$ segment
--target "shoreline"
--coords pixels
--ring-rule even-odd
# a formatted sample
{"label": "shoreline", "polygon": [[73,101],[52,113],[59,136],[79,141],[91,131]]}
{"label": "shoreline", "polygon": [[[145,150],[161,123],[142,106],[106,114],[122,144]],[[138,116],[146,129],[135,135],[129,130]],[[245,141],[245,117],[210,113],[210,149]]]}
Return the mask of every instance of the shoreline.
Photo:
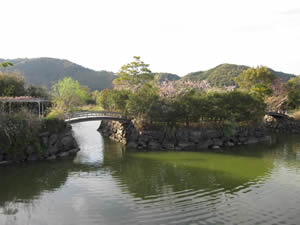
{"label": "shoreline", "polygon": [[244,145],[255,144],[263,142],[272,142],[272,133],[291,133],[300,134],[300,122],[291,120],[284,121],[273,119],[274,118],[265,117],[264,123],[260,126],[252,127],[241,127],[237,128],[235,134],[230,136],[225,135],[221,129],[211,128],[170,128],[166,127],[157,129],[152,129],[138,130],[132,121],[102,121],[98,129],[98,130],[102,135],[125,145],[127,149],[134,149],[140,151],[168,151],[172,150],[179,151],[190,151],[213,150],[217,150],[223,147],[230,147]]}

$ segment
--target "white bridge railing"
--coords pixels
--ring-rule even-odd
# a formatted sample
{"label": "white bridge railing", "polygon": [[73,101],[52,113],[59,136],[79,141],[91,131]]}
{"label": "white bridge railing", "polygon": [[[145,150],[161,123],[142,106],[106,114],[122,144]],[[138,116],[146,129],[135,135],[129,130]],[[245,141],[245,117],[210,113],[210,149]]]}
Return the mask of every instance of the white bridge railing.
{"label": "white bridge railing", "polygon": [[92,111],[94,112],[88,111],[81,111],[79,112],[72,112],[65,115],[65,121],[70,121],[80,119],[97,118],[102,117],[104,118],[121,119],[123,118],[122,113],[117,112],[103,111]]}

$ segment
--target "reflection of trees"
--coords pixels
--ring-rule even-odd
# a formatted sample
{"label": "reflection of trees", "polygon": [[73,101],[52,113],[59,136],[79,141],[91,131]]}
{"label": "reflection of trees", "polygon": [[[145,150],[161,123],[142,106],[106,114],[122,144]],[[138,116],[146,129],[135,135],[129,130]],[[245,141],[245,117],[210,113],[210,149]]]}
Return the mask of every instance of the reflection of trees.
{"label": "reflection of trees", "polygon": [[85,172],[94,171],[100,168],[95,167],[91,167],[83,165],[78,164],[74,164],[72,159],[65,159],[51,162],[37,162],[32,164],[22,165],[9,166],[5,167],[0,167],[0,175],[1,179],[0,192],[0,206],[3,206],[6,202],[17,201],[30,201],[35,198],[36,198],[44,192],[47,191],[54,191],[64,185],[70,173],[74,172],[78,172],[82,171]]}
{"label": "reflection of trees", "polygon": [[125,186],[127,186],[129,191],[136,197],[143,198],[149,196],[153,196],[161,194],[166,188],[170,188],[175,192],[187,190],[212,190],[221,189],[228,193],[249,187],[254,181],[264,178],[271,171],[274,166],[273,162],[275,158],[282,159],[297,159],[297,153],[299,159],[300,149],[300,143],[299,136],[280,136],[270,144],[264,144],[244,146],[237,148],[226,149],[223,154],[228,157],[245,157],[243,162],[238,158],[232,161],[232,167],[236,172],[231,170],[227,162],[217,161],[212,160],[211,164],[211,168],[197,168],[197,166],[190,166],[195,159],[192,158],[181,164],[171,160],[164,161],[164,160],[151,159],[151,157],[135,157],[136,154],[127,153],[123,158],[120,157],[118,161],[109,159],[111,152],[105,146],[104,162],[104,166],[110,168],[114,177]]}
{"label": "reflection of trees", "polygon": [[22,166],[21,165],[4,167],[0,168],[1,185],[0,186],[0,205],[8,201],[21,200],[25,201],[30,200],[38,196],[44,191],[50,191],[54,190],[58,188],[65,183],[68,175],[70,165],[71,161],[59,161],[55,163],[36,163],[28,165]]}
{"label": "reflection of trees", "polygon": [[172,191],[177,192],[188,190],[211,190],[222,189],[222,191],[233,192],[235,188],[239,187],[244,188],[248,187],[250,182],[267,173],[270,168],[270,164],[262,162],[259,165],[255,163],[255,167],[250,175],[241,177],[235,176],[225,171],[215,170],[211,168],[195,168],[187,166],[167,163],[157,160],[138,158],[128,155],[120,164],[111,164],[110,167],[113,172],[113,176],[117,177],[120,182],[128,187],[128,190],[136,197],[143,198],[149,196],[153,196],[161,194],[167,187],[172,189]]}
{"label": "reflection of trees", "polygon": [[297,161],[300,161],[300,136],[298,135],[286,135],[280,134],[282,135],[279,135],[274,138],[274,143],[273,141],[272,146],[270,149],[267,153],[265,151],[265,157],[270,157],[274,159],[279,159],[286,164],[291,166]]}
{"label": "reflection of trees", "polygon": [[[36,162],[31,164],[21,165],[8,165],[7,167],[1,166],[0,169],[0,177],[1,181],[0,190],[0,206],[3,206],[7,203],[15,201],[30,201],[40,196],[44,191],[54,191],[64,185],[70,173],[79,172],[89,173],[104,169],[101,162],[97,162],[94,164],[87,164],[74,163],[72,159],[64,159],[51,162]],[[122,157],[122,151],[119,151],[121,146],[120,144],[109,141],[105,141],[105,154],[106,160],[113,161],[117,161],[118,158]]]}
{"label": "reflection of trees", "polygon": [[[126,153],[122,150],[123,146],[110,140],[105,139],[104,144],[104,162],[93,164],[86,164],[74,163],[72,159],[67,159],[50,162],[42,162],[24,165],[20,165],[0,167],[0,176],[1,180],[0,191],[0,207],[3,207],[10,202],[21,201],[30,201],[39,197],[42,193],[54,191],[64,185],[71,173],[88,172],[93,173],[105,169],[110,170],[112,175],[119,182],[126,187],[131,194],[136,197],[144,198],[148,196],[155,196],[163,193],[167,190],[178,192],[186,190],[201,190],[206,191],[217,190],[233,193],[237,190],[249,187],[252,181],[260,179],[272,169],[274,159],[287,159],[294,163],[300,153],[300,141],[299,136],[291,136],[287,137],[281,137],[270,146],[264,145],[256,145],[238,148],[222,153],[230,157],[238,155],[258,159],[256,164],[247,165],[242,163],[232,166],[237,170],[241,170],[236,173],[229,169],[231,164],[220,161],[213,161],[205,168],[194,167],[195,163],[208,163],[191,158],[187,158],[183,163],[179,161],[154,159],[147,157],[136,157],[136,153]],[[6,213],[14,213],[12,210]],[[237,164],[238,160],[233,162]]]}

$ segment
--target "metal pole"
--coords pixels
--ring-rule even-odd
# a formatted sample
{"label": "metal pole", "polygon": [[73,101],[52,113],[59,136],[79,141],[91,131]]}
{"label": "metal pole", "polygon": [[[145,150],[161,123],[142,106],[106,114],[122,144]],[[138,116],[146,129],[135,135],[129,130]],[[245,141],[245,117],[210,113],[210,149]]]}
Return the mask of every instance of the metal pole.
{"label": "metal pole", "polygon": [[39,119],[41,116],[41,111],[40,106],[40,102],[38,102],[39,110]]}
{"label": "metal pole", "polygon": [[43,117],[44,115],[44,110],[43,103],[41,103],[42,115]]}
{"label": "metal pole", "polygon": [[9,114],[11,114],[11,102],[9,102]]}

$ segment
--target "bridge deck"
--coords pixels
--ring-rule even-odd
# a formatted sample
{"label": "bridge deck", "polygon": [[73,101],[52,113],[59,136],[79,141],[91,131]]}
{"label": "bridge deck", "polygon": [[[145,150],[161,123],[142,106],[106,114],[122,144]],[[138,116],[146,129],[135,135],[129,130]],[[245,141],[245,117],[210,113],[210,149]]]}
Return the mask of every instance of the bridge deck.
{"label": "bridge deck", "polygon": [[123,120],[126,118],[123,118],[122,114],[118,112],[100,111],[96,111],[98,112],[73,112],[65,116],[65,122],[71,123],[87,121],[98,120]]}
{"label": "bridge deck", "polygon": [[266,112],[266,115],[271,116],[277,118],[281,118],[290,119],[290,118],[287,114],[280,112]]}
{"label": "bridge deck", "polygon": [[[98,120],[126,120],[126,119],[121,113],[117,112],[102,111],[92,112],[82,111],[84,112],[74,112],[70,113],[65,116],[65,122],[71,123],[87,121]],[[271,117],[279,118],[290,119],[290,117],[286,114],[279,112],[266,112],[266,115],[273,116]]]}

